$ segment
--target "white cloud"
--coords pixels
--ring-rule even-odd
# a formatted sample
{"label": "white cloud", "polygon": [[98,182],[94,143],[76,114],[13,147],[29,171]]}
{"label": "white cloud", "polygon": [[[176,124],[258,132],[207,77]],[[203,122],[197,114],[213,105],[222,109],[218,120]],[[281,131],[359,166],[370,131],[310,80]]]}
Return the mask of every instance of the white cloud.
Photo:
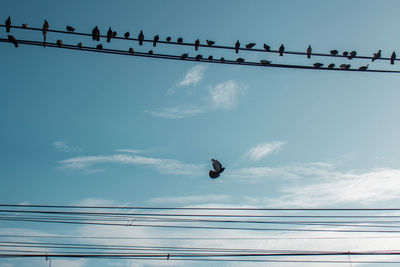
{"label": "white cloud", "polygon": [[212,103],[215,108],[222,108],[227,109],[233,107],[237,102],[237,98],[240,93],[245,89],[245,85],[240,85],[236,82],[232,80],[228,80],[230,81],[223,82],[215,86],[216,87],[211,87],[209,91],[211,98]]}
{"label": "white cloud", "polygon": [[244,156],[254,161],[258,161],[263,158],[274,152],[279,150],[285,143],[280,141],[273,141],[275,142],[268,143],[264,143],[258,144],[250,149]]}
{"label": "white cloud", "polygon": [[208,195],[194,195],[190,196],[170,197],[159,197],[150,199],[149,202],[154,203],[173,203],[177,204],[198,203],[202,203],[221,202],[225,202],[230,201],[233,199],[228,195],[219,195],[212,194]]}
{"label": "white cloud", "polygon": [[75,146],[70,146],[67,141],[63,141],[59,140],[60,141],[55,141],[53,144],[58,151],[63,152],[79,152],[83,150],[79,147]]}
{"label": "white cloud", "polygon": [[164,118],[175,119],[180,119],[197,115],[205,112],[207,111],[203,108],[195,107],[187,108],[176,106],[177,107],[173,107],[156,110],[153,110],[145,111],[151,114],[152,116]]}
{"label": "white cloud", "polygon": [[195,85],[200,82],[203,78],[206,67],[205,65],[199,64],[200,65],[196,65],[188,70],[185,76],[178,84],[178,86],[184,86]]}
{"label": "white cloud", "polygon": [[143,150],[133,149],[118,149],[114,151],[124,153],[129,153],[136,154],[145,152]]}

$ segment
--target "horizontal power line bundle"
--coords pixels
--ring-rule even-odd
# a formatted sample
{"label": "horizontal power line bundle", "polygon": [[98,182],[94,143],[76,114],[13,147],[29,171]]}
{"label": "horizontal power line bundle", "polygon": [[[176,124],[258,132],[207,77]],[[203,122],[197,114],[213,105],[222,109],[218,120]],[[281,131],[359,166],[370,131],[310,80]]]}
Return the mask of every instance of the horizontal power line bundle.
{"label": "horizontal power line bundle", "polygon": [[[400,71],[387,69],[382,70],[369,68],[369,64],[359,66],[355,68],[348,64],[343,63],[339,65],[334,63],[326,64],[316,62],[310,65],[284,64],[273,62],[264,58],[257,61],[248,61],[243,57],[237,57],[229,59],[222,56],[205,56],[197,52],[199,48],[206,50],[222,50],[235,51],[235,53],[244,52],[262,55],[263,58],[266,54],[293,55],[302,55],[308,58],[315,57],[328,57],[337,59],[346,58],[349,60],[358,59],[365,59],[375,61],[389,61],[392,65],[398,60],[394,51],[390,57],[383,57],[380,49],[371,56],[358,56],[356,51],[345,51],[341,54],[336,50],[332,50],[328,53],[313,53],[310,45],[305,52],[297,51],[287,51],[283,44],[277,49],[273,49],[268,45],[264,43],[262,49],[256,47],[256,43],[248,43],[244,45],[238,41],[232,46],[217,45],[214,41],[208,40],[202,42],[198,39],[191,43],[183,41],[182,37],[177,38],[174,42],[170,36],[162,40],[160,36],[156,35],[151,39],[146,39],[142,30],[136,38],[132,38],[130,33],[126,32],[123,36],[118,36],[117,32],[109,28],[106,35],[102,34],[97,26],[89,33],[77,32],[73,26],[67,26],[65,31],[61,30],[50,29],[50,25],[46,20],[42,28],[30,27],[26,23],[21,26],[12,25],[10,16],[1,27],[6,28],[7,38],[0,38],[0,42],[12,42],[16,48],[20,45],[41,46],[98,53],[103,53],[119,55],[144,57],[185,61],[193,61],[210,63],[253,66],[264,67],[287,68],[317,70],[348,71],[375,72],[400,73]],[[68,44],[59,39],[55,42],[46,42],[47,33],[53,33],[61,35],[91,37],[94,42],[106,41],[106,44],[100,43],[94,46],[85,45],[80,41],[76,41],[75,44]],[[132,47],[121,49],[109,48],[112,39],[127,41],[132,41],[137,42],[141,47],[145,42],[153,45],[152,49],[147,51],[138,51]],[[15,29],[27,31],[41,31],[43,35],[43,41],[27,40],[19,38],[11,34],[11,29]],[[180,54],[163,53],[155,51],[158,44],[194,49],[196,53],[186,51]]]}

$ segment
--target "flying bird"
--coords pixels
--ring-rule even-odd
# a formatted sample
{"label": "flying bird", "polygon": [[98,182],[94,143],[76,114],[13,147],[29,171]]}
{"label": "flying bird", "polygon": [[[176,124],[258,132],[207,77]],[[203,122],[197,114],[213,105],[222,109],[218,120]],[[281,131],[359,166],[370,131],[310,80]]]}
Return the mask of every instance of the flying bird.
{"label": "flying bird", "polygon": [[124,34],[124,38],[127,38],[125,39],[129,38],[130,34],[131,33],[127,32]]}
{"label": "flying bird", "polygon": [[319,63],[315,63],[312,65],[316,68],[319,68],[323,66],[325,64]]}
{"label": "flying bird", "polygon": [[211,46],[215,44],[215,42],[210,40],[206,40],[208,46]]}
{"label": "flying bird", "polygon": [[209,173],[210,178],[212,178],[214,179],[220,176],[220,175],[225,169],[219,161],[214,159],[211,159],[212,165],[214,170],[210,170]]}
{"label": "flying bird", "polygon": [[235,44],[235,52],[238,53],[240,45],[240,43],[238,39],[237,42]]}
{"label": "flying bird", "polygon": [[195,51],[198,51],[198,48],[200,44],[200,40],[198,39],[197,39],[194,44],[195,44]]}
{"label": "flying bird", "polygon": [[134,54],[134,50],[131,46],[131,48],[129,48],[129,52],[130,54]]}
{"label": "flying bird", "polygon": [[67,27],[66,25],[66,30],[70,32],[74,32],[75,31],[75,27],[74,29],[73,27],[68,25]]}
{"label": "flying bird", "polygon": [[184,53],[179,57],[183,60],[186,59],[188,57],[188,53]]}
{"label": "flying bird", "polygon": [[9,16],[5,22],[6,30],[7,33],[9,33],[11,28],[11,17]]}
{"label": "flying bird", "polygon": [[245,46],[248,50],[249,49],[253,48],[256,44],[257,43],[255,43],[250,43]]}
{"label": "flying bird", "polygon": [[330,54],[333,55],[338,55],[339,51],[337,50],[330,50]]}
{"label": "flying bird", "polygon": [[264,43],[263,46],[263,47],[266,51],[270,51],[270,46]]}
{"label": "flying bird", "polygon": [[391,60],[390,63],[391,64],[393,65],[396,58],[396,54],[393,50],[393,52],[390,59]]}
{"label": "flying bird", "polygon": [[266,65],[272,64],[271,63],[271,61],[265,60],[260,60],[261,64]]}
{"label": "flying bird", "polygon": [[310,45],[309,45],[307,49],[307,58],[310,58],[311,56],[312,49]]}
{"label": "flying bird", "polygon": [[44,20],[44,25],[43,23],[42,31],[44,39],[43,45],[45,48],[46,44],[46,40],[47,34],[49,28],[49,24],[47,20]]}
{"label": "flying bird", "polygon": [[183,38],[179,37],[177,40],[178,43],[182,43],[183,42]]}
{"label": "flying bird", "polygon": [[244,58],[240,58],[240,57],[236,59],[237,62],[242,63],[246,60]]}
{"label": "flying bird", "polygon": [[283,51],[284,53],[285,48],[283,44],[282,43],[279,49],[279,55],[282,56],[283,56]]}
{"label": "flying bird", "polygon": [[138,36],[139,41],[139,45],[143,45],[144,35],[142,30],[141,30]]}
{"label": "flying bird", "polygon": [[8,40],[12,43],[13,43],[16,48],[18,47],[18,44],[16,38],[12,35],[8,35]]}
{"label": "flying bird", "polygon": [[62,40],[59,39],[59,41],[58,39],[56,43],[58,47],[61,47],[63,44]]}
{"label": "flying bird", "polygon": [[376,60],[377,59],[381,58],[381,50],[380,50],[376,53],[374,53],[372,60],[372,62]]}
{"label": "flying bird", "polygon": [[359,67],[359,70],[362,71],[366,71],[368,68],[369,64],[367,64],[367,65]]}
{"label": "flying bird", "polygon": [[110,26],[107,32],[107,42],[109,43],[112,37],[113,33],[111,29],[111,28]]}
{"label": "flying bird", "polygon": [[166,39],[167,42],[170,42],[171,41],[171,37],[168,36]]}
{"label": "flying bird", "polygon": [[153,39],[153,47],[156,47],[156,45],[159,40],[159,35],[155,35]]}
{"label": "flying bird", "polygon": [[95,27],[92,31],[92,40],[95,41],[100,41],[100,31],[98,27],[96,25]]}
{"label": "flying bird", "polygon": [[328,65],[328,69],[333,69],[335,66],[336,65],[332,63]]}

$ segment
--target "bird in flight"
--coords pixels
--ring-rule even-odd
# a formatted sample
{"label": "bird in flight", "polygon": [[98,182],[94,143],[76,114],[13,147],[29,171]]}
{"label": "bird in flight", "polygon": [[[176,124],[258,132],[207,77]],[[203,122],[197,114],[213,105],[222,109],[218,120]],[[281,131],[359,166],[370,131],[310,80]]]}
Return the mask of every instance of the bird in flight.
{"label": "bird in flight", "polygon": [[209,173],[210,178],[212,178],[214,179],[220,176],[220,175],[225,169],[219,161],[214,159],[211,159],[211,160],[213,167],[214,170],[210,170]]}

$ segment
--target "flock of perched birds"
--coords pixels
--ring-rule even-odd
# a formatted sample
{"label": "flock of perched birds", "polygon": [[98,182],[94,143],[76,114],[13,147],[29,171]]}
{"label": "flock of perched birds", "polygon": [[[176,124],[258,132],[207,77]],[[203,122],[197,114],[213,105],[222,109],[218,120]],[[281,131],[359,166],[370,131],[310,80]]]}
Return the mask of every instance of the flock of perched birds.
{"label": "flock of perched birds", "polygon": [[[267,52],[277,52],[281,57],[285,52],[285,48],[282,43],[277,51],[272,51],[270,46],[264,43],[262,48]],[[43,46],[46,47],[46,37],[50,26],[48,21],[45,19],[42,27],[43,41]],[[92,30],[91,36],[93,41],[100,41],[101,37],[100,30],[96,25]],[[112,38],[117,38],[117,32],[112,30],[110,26],[106,35],[106,40],[109,44]],[[347,52],[345,50],[342,55],[350,60],[358,56],[356,51]],[[141,30],[137,38],[140,46],[142,46],[144,41],[149,41],[144,39],[144,32]],[[11,29],[11,17],[8,17],[5,22],[6,32],[9,33]],[[8,35],[8,40],[16,47],[18,47],[18,42],[13,35]],[[239,49],[243,49],[238,39],[233,47],[235,53],[239,53]],[[161,41],[159,35],[155,35],[152,41],[153,47],[157,47],[157,43]],[[252,50],[256,45],[256,43],[252,42],[243,46],[247,50]],[[381,58],[381,50],[373,54],[372,62]],[[342,64],[337,67],[344,70],[349,70],[351,66],[350,64]],[[311,58],[312,54],[312,48],[310,44],[306,51],[307,58]],[[201,44],[199,39],[196,39],[193,45],[196,52],[198,49]],[[396,54],[394,51],[390,58],[390,63],[393,65],[396,59]],[[313,68],[322,68],[325,64],[317,62],[313,64]],[[329,55],[336,56],[340,56],[339,51],[337,50],[331,50]],[[261,59],[260,62],[263,65],[267,65],[272,64],[270,60]],[[206,40],[206,45],[201,45],[211,47],[216,43],[211,40]],[[359,67],[358,70],[363,71],[368,70],[369,64],[366,65]],[[69,25],[65,27],[68,32],[74,32],[75,28]],[[184,53],[179,57],[184,60],[189,57],[189,53]],[[331,63],[325,68],[330,69],[335,69],[335,64]],[[245,62],[244,58],[239,57],[235,60],[239,63]],[[202,60],[203,56],[199,54],[195,56],[195,60]],[[130,33],[125,31],[124,36],[125,40],[130,37]],[[178,44],[183,43],[183,38],[179,37],[176,42]],[[63,44],[63,42],[59,39],[56,43],[60,48]],[[104,48],[102,44],[97,44],[96,48],[100,50]],[[132,47],[128,49],[129,53],[134,54],[135,51]],[[170,36],[166,38],[166,42],[171,42],[172,38]],[[82,48],[83,46],[81,42],[78,42],[77,47]],[[22,24],[22,28],[28,28],[28,24]],[[208,56],[207,60],[214,60],[213,56]],[[222,57],[218,60],[224,62],[226,58]],[[153,50],[149,50],[148,53],[153,55]]]}

